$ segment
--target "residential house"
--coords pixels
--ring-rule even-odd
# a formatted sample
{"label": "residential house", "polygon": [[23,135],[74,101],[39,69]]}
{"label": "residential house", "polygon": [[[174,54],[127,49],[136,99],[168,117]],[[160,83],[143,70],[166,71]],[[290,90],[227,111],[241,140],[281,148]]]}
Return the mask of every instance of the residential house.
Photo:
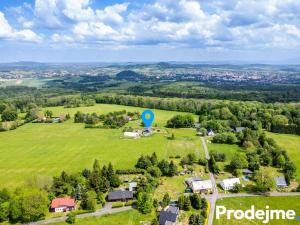
{"label": "residential house", "polygon": [[56,198],[52,200],[51,205],[51,211],[54,212],[65,212],[74,210],[76,205],[75,200],[75,199],[67,197],[63,198]]}
{"label": "residential house", "polygon": [[232,190],[236,184],[240,184],[240,179],[238,178],[229,178],[231,179],[226,179],[222,180],[220,184],[223,189],[227,191],[228,190]]}
{"label": "residential house", "polygon": [[125,201],[132,200],[133,198],[133,193],[132,191],[128,191],[119,190],[111,192],[108,195],[108,201]]}
{"label": "residential house", "polygon": [[166,209],[166,210],[160,212],[159,219],[159,225],[175,225],[177,224],[177,220],[179,215],[179,208],[177,207],[172,206],[168,206]]}
{"label": "residential house", "polygon": [[194,193],[200,192],[198,193],[203,193],[207,194],[208,193],[212,193],[213,191],[213,186],[211,180],[204,180],[200,181],[193,181],[191,185],[191,187]]}
{"label": "residential house", "polygon": [[285,177],[281,176],[277,176],[279,177],[275,177],[275,180],[277,188],[284,188],[288,187]]}
{"label": "residential house", "polygon": [[207,128],[207,135],[210,136],[214,136],[215,135],[214,131],[210,128]]}

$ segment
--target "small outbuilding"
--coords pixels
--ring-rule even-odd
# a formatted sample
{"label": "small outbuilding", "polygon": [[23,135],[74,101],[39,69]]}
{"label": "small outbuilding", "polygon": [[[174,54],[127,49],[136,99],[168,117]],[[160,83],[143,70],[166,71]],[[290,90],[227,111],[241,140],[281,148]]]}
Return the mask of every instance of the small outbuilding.
{"label": "small outbuilding", "polygon": [[133,198],[133,193],[132,191],[128,191],[119,190],[111,192],[108,195],[108,201],[125,201],[132,200]]}
{"label": "small outbuilding", "polygon": [[238,178],[229,178],[231,179],[226,179],[222,180],[220,184],[223,189],[227,191],[228,190],[232,190],[236,184],[240,184],[240,179]]}
{"label": "small outbuilding", "polygon": [[67,197],[63,198],[56,198],[52,200],[51,205],[51,211],[54,212],[65,212],[74,210],[76,205],[75,200],[75,199]]}
{"label": "small outbuilding", "polygon": [[281,176],[277,176],[279,177],[275,177],[275,180],[277,188],[284,188],[288,187],[285,177]]}

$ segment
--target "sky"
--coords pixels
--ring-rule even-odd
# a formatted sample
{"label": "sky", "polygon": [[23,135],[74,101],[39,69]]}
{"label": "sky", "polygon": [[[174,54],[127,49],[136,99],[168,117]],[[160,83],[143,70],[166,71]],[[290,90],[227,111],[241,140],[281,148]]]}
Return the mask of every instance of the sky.
{"label": "sky", "polygon": [[300,0],[136,0],[26,0],[0,0],[0,62],[30,61],[45,62],[147,62],[170,61],[267,63],[282,64],[300,64]]}

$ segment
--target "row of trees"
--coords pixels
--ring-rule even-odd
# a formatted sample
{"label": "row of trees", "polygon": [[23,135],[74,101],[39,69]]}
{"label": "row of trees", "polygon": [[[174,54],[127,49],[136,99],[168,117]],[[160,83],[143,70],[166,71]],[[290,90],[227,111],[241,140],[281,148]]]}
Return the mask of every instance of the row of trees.
{"label": "row of trees", "polygon": [[[231,131],[231,128],[235,126],[242,126],[257,130],[263,128],[272,131],[277,126],[282,126],[291,127],[300,126],[300,109],[294,104],[266,104],[255,102],[216,101],[184,99],[169,99],[123,95],[96,95],[95,98],[97,103],[118,104],[123,105],[136,106],[148,108],[154,108],[168,110],[194,113],[199,115],[199,122],[206,128],[210,127],[211,128],[218,132],[222,132]],[[291,133],[296,129],[291,129]],[[282,132],[286,132],[283,129]]]}

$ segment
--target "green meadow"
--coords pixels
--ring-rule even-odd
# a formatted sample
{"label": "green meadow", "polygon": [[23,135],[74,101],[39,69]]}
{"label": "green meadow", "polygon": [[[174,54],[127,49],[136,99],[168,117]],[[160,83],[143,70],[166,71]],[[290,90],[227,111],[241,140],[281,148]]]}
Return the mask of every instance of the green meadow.
{"label": "green meadow", "polygon": [[[228,209],[238,209],[245,210],[249,209],[254,204],[256,209],[260,209],[264,210],[267,204],[269,205],[271,210],[272,209],[291,210],[295,210],[296,215],[300,215],[300,196],[295,196],[291,197],[247,197],[229,198],[219,199],[215,205],[224,206]],[[247,225],[251,225],[255,224],[257,225],[264,224],[260,221],[252,221],[244,219],[244,220],[228,220],[223,215],[220,220],[214,219],[214,225],[241,225],[239,224]],[[298,225],[300,221],[296,220],[273,220],[268,223],[268,225]]]}
{"label": "green meadow", "polygon": [[300,136],[287,134],[279,134],[271,133],[267,132],[268,136],[273,138],[281,148],[286,150],[287,151],[290,158],[296,165],[297,167],[297,176],[296,178],[299,183],[300,181]]}
{"label": "green meadow", "polygon": [[[77,219],[75,224],[78,225],[119,225],[121,221],[121,225],[139,225],[144,221],[151,222],[154,217],[155,216],[150,214],[144,215],[140,213],[136,210],[131,210],[129,211],[123,212],[115,214],[106,215],[99,217],[92,217],[81,219]],[[56,225],[66,225],[69,223],[64,222],[62,223],[53,223]]]}
{"label": "green meadow", "polygon": [[[192,152],[200,156],[203,152],[201,144],[200,138],[195,135],[195,129],[168,129],[164,128],[166,121],[179,112],[154,110],[155,116],[155,120],[153,124],[157,125],[160,132],[155,133],[153,136],[136,139],[125,139],[122,135],[122,129],[92,129],[84,128],[84,124],[75,124],[72,117],[68,122],[53,124],[46,124],[32,123],[22,126],[15,130],[0,133],[0,187],[16,187],[33,178],[46,179],[55,175],[59,175],[61,171],[74,172],[80,171],[84,168],[91,168],[94,159],[98,159],[102,165],[111,162],[118,169],[132,168],[135,164],[138,157],[142,154],[151,154],[155,151],[160,159],[178,155],[183,156]],[[144,109],[140,108],[114,105],[109,105],[99,104],[91,107],[71,108],[55,107],[47,109],[53,110],[54,116],[69,113],[72,115],[78,111],[89,113],[95,112],[99,114],[122,110],[142,112]],[[126,126],[140,127],[140,121],[131,122]],[[168,139],[172,132],[175,136],[175,140]]]}

